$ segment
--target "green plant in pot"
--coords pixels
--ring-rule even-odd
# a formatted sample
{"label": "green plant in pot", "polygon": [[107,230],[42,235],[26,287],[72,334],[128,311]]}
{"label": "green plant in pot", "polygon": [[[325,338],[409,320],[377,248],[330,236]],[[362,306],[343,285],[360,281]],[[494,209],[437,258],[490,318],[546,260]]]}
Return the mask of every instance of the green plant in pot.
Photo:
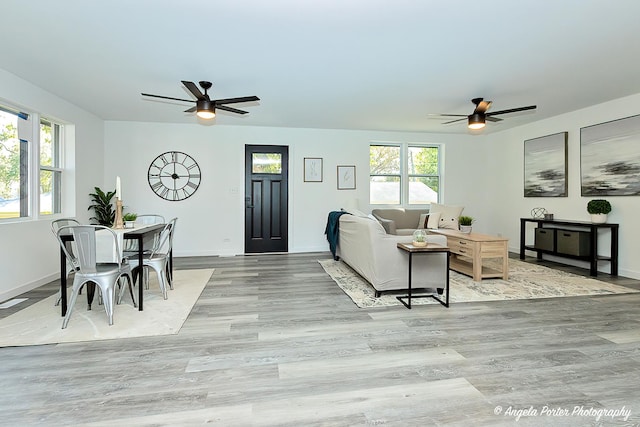
{"label": "green plant in pot", "polygon": [[588,202],[587,206],[587,210],[591,217],[591,221],[594,223],[606,223],[608,213],[610,213],[612,209],[611,204],[607,200],[603,199],[593,199]]}
{"label": "green plant in pot", "polygon": [[133,228],[138,215],[135,213],[125,213],[127,214],[123,215],[123,220],[125,224],[125,228]]}
{"label": "green plant in pot", "polygon": [[115,195],[115,191],[104,192],[98,187],[94,187],[96,193],[90,193],[91,200],[92,204],[87,208],[94,211],[94,216],[89,219],[97,224],[110,227],[114,223],[115,217],[115,211],[111,201]]}
{"label": "green plant in pot", "polygon": [[461,216],[458,218],[460,229],[460,231],[466,233],[470,233],[472,228],[472,225],[474,221],[474,218],[469,216]]}

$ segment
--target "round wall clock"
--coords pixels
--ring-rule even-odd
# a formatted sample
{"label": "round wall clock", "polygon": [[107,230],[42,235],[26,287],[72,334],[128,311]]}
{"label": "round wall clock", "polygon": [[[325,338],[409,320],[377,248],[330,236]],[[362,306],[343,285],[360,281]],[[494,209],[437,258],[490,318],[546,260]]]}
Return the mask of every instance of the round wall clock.
{"label": "round wall clock", "polygon": [[174,201],[184,200],[194,194],[200,185],[201,177],[201,172],[198,163],[190,156],[182,152],[176,151],[170,151],[159,155],[151,163],[148,170],[148,181],[151,188],[154,193],[165,200]]}

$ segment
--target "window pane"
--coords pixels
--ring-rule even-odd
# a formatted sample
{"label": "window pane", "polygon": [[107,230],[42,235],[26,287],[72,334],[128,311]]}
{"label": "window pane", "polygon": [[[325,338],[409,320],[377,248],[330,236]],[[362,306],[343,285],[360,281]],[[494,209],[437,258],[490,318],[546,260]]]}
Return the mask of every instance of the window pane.
{"label": "window pane", "polygon": [[21,144],[18,137],[18,116],[0,110],[0,218],[11,218],[20,217],[21,206],[20,201],[21,173]]}
{"label": "window pane", "polygon": [[57,171],[41,170],[40,173],[40,215],[49,215],[53,213],[60,213],[60,190],[59,192],[60,185],[61,173]]}
{"label": "window pane", "polygon": [[410,146],[408,150],[408,174],[410,175],[414,174],[425,175],[438,175],[438,147],[424,147]]}
{"label": "window pane", "polygon": [[59,143],[59,130],[60,126],[56,124],[53,124],[49,121],[42,119],[40,125],[40,164],[43,166],[59,167],[58,145]]}
{"label": "window pane", "polygon": [[282,171],[282,157],[280,153],[252,153],[252,173],[275,174],[280,174]]}
{"label": "window pane", "polygon": [[438,177],[413,177],[409,179],[409,204],[429,204],[432,202],[438,202],[439,182]]}
{"label": "window pane", "polygon": [[370,175],[391,174],[400,175],[400,146],[380,146],[372,145],[370,148]]}
{"label": "window pane", "polygon": [[370,179],[370,204],[400,204],[400,176],[372,176]]}

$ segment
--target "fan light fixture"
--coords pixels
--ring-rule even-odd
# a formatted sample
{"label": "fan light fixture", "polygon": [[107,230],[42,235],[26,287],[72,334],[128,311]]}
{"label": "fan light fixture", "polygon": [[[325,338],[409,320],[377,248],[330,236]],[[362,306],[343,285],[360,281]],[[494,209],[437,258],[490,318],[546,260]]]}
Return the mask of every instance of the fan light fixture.
{"label": "fan light fixture", "polygon": [[485,118],[484,114],[479,113],[475,113],[468,116],[468,128],[474,130],[476,130],[481,129],[485,127]]}
{"label": "fan light fixture", "polygon": [[213,119],[215,116],[215,107],[214,103],[207,99],[197,100],[197,110],[196,115],[203,119]]}

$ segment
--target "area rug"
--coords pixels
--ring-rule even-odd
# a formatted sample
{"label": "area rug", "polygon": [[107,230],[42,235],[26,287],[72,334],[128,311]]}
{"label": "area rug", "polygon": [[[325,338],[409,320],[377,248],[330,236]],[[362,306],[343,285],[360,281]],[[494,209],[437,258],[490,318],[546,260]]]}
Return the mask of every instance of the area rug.
{"label": "area rug", "polygon": [[132,305],[129,294],[125,295],[123,302],[114,308],[114,324],[109,326],[104,307],[95,301],[92,305],[92,310],[88,310],[84,291],[78,299],[66,329],[61,328],[63,320],[59,306],[54,306],[55,295],[38,302],[12,315],[0,320],[0,347],[34,345],[116,339],[136,337],[177,334],[213,273],[213,269],[200,269],[196,270],[174,270],[174,289],[168,291],[168,299],[164,300],[158,286],[155,273],[150,274],[149,289],[144,291],[144,310],[140,311]]}
{"label": "area rug", "polygon": [[[636,290],[565,272],[538,265],[523,262],[518,260],[509,259],[509,280],[485,279],[480,282],[475,282],[469,277],[450,270],[450,302],[454,303],[562,297],[592,295],[604,295],[640,292]],[[329,259],[318,261],[327,273],[352,300],[358,307],[365,308],[398,305],[402,305],[396,298],[397,294],[388,293],[376,298],[374,288],[344,262]],[[425,304],[439,304],[431,298],[412,299],[412,305]]]}

